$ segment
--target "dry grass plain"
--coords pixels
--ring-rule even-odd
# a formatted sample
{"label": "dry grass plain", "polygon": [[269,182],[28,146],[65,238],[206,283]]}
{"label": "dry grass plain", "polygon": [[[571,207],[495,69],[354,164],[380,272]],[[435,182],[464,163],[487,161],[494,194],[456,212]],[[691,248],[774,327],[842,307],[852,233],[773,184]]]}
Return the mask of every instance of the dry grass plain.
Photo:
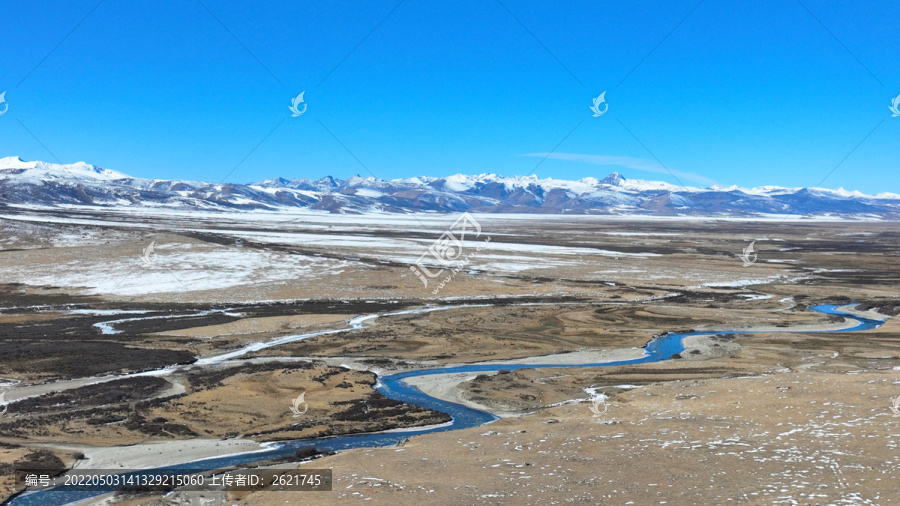
{"label": "dry grass plain", "polygon": [[[83,223],[62,222],[60,213],[39,213],[1,220],[0,345],[10,351],[0,358],[0,376],[9,400],[28,394],[41,396],[11,405],[0,422],[3,462],[14,462],[39,444],[67,452],[136,443],[232,439],[266,441],[424,425],[443,421],[440,414],[385,400],[374,389],[374,373],[540,356],[566,364],[566,355],[642,348],[652,336],[673,330],[768,329],[774,332],[692,339],[681,358],[638,366],[531,368],[504,374],[475,374],[447,390],[453,400],[481,406],[506,416],[489,426],[415,437],[401,447],[349,450],[302,465],[334,469],[334,493],[205,493],[206,498],[247,504],[334,503],[361,500],[376,504],[552,504],[573,502],[591,504],[884,504],[897,502],[896,420],[889,408],[900,391],[900,334],[897,323],[900,225],[887,223],[630,221],[598,218],[484,218],[481,229],[492,241],[435,296],[408,268],[441,232],[442,221],[433,217],[398,222],[305,220],[250,222],[180,218],[167,220],[82,214]],[[888,320],[880,329],[863,332],[799,333],[803,330],[840,330],[843,320],[811,312],[807,305],[859,302]],[[225,365],[198,367],[192,360],[295,335],[349,327],[348,319],[365,314],[384,315],[347,332],[322,335],[250,352]],[[81,378],[179,365],[170,374],[137,382],[88,385]],[[166,496],[104,498],[122,504],[187,504],[200,494],[177,493]],[[585,387],[608,395],[606,414],[595,417]],[[304,390],[310,411],[299,424],[287,407]],[[387,314],[430,305],[464,305],[455,309],[391,316]],[[758,262],[744,267],[736,255],[755,240]],[[97,323],[140,317],[113,325],[119,334],[101,334]],[[141,262],[142,250],[156,240],[155,262]],[[71,359],[87,352],[104,358],[83,363]]]}

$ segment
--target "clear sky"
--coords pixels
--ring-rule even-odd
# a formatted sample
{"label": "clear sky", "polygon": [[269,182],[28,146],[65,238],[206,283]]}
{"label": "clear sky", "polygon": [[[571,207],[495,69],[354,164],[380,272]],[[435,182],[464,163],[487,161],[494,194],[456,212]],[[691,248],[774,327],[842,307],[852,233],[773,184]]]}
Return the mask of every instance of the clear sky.
{"label": "clear sky", "polygon": [[[900,3],[895,0],[848,2],[821,0],[698,1],[548,2],[513,0],[296,1],[168,0],[142,2],[70,0],[2,3],[0,86],[9,109],[0,118],[0,156],[18,155],[28,160],[86,162],[142,177],[248,182],[276,176],[305,177],[372,175],[382,178],[488,173],[529,175],[573,179],[619,171],[627,177],[689,184],[815,186],[833,170],[823,187],[900,192],[899,120],[887,109],[900,91]],[[608,113],[592,117],[592,99],[605,90]],[[291,99],[303,91],[307,111],[291,118]]]}

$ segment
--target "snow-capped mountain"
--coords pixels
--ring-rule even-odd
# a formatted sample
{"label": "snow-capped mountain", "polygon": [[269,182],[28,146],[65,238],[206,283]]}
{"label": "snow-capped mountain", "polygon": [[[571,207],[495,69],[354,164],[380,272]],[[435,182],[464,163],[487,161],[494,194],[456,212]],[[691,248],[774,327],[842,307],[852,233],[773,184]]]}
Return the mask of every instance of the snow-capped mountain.
{"label": "snow-capped mountain", "polygon": [[272,210],[301,207],[338,213],[389,212],[460,212],[647,215],[672,216],[754,216],[784,214],[814,216],[900,218],[900,195],[891,193],[867,195],[854,191],[765,186],[751,189],[736,187],[684,187],[663,182],[626,179],[616,172],[601,179],[587,178],[575,181],[529,176],[504,177],[493,174],[424,177],[390,180],[356,176],[346,180],[329,177],[314,180],[275,178],[248,184],[214,183],[191,181],[142,179],[82,162],[67,165],[24,161],[17,157],[0,158],[0,205],[58,206],[63,205],[160,207],[217,210]]}

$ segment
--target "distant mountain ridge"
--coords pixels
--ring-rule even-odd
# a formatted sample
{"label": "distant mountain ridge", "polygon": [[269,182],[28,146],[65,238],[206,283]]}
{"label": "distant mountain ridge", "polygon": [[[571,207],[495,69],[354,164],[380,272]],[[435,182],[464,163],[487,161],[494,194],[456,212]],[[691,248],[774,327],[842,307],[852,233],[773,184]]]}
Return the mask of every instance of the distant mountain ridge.
{"label": "distant mountain ridge", "polygon": [[356,176],[343,181],[329,176],[318,179],[274,178],[248,184],[212,183],[195,181],[143,179],[84,163],[56,164],[8,157],[0,159],[0,204],[42,206],[76,205],[114,207],[132,206],[213,210],[275,210],[300,207],[337,213],[385,212],[390,213],[430,212],[456,212],[673,216],[746,217],[783,214],[851,218],[900,219],[900,195],[892,193],[867,195],[854,191],[769,186],[754,188],[726,187],[684,187],[663,182],[626,179],[617,172],[600,179],[590,177],[575,181],[529,176],[504,177],[493,174],[423,177],[389,180]]}

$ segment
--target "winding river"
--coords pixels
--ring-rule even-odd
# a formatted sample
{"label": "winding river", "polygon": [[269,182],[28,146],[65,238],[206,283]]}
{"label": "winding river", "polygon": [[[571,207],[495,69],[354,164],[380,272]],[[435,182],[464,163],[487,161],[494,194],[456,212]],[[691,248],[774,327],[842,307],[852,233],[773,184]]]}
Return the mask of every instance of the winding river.
{"label": "winding river", "polygon": [[[603,367],[667,361],[674,355],[684,351],[683,340],[689,336],[764,333],[814,333],[863,331],[879,327],[883,321],[866,318],[842,311],[832,304],[809,307],[819,313],[837,315],[856,322],[856,326],[835,330],[766,330],[762,331],[744,330],[703,331],[684,333],[671,333],[656,337],[647,343],[643,356],[634,359],[596,363],[570,364],[555,363],[545,364],[480,364],[407,371],[381,376],[375,388],[387,397],[452,415],[452,422],[443,425],[407,430],[299,440],[280,443],[268,450],[200,460],[163,469],[212,469],[294,455],[297,449],[314,445],[319,451],[338,451],[350,449],[393,445],[412,436],[475,427],[494,421],[498,418],[491,413],[429,396],[403,381],[412,377],[453,373],[473,373],[528,368]],[[350,328],[293,336],[266,343],[257,343],[233,352],[199,361],[195,364],[208,365],[222,362],[250,352],[312,336],[348,331],[359,327],[363,321],[389,315],[409,314],[462,307],[462,305],[395,312],[384,315],[368,315],[352,319]],[[105,494],[102,492],[73,491],[59,488],[54,490],[28,493],[11,499],[5,504],[18,506],[61,505]],[[158,370],[157,374],[162,375],[170,370]]]}

